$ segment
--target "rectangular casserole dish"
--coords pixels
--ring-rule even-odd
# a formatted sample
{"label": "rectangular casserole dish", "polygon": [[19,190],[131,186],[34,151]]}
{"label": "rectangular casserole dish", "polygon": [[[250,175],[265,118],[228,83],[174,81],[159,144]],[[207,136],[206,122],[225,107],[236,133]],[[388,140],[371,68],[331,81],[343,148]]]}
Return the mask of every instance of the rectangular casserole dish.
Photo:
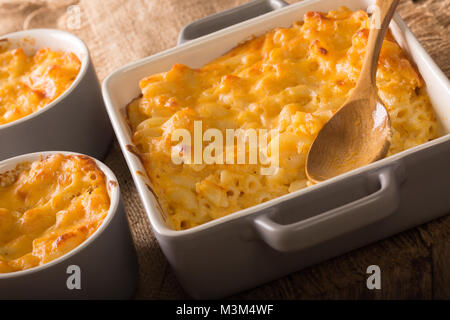
{"label": "rectangular casserole dish", "polygon": [[[110,75],[103,83],[103,93],[109,115],[156,237],[183,287],[193,298],[219,298],[250,288],[308,266],[379,240],[444,215],[450,212],[450,165],[450,83],[421,46],[397,14],[391,25],[391,30],[397,41],[415,63],[425,82],[439,123],[442,137],[316,185],[289,194],[190,229],[181,231],[171,229],[152,192],[143,166],[133,150],[131,133],[125,118],[125,106],[140,93],[138,82],[149,75],[169,70],[177,62],[196,68],[221,55],[253,35],[260,35],[276,27],[289,27],[294,21],[301,20],[306,11],[328,11],[343,5],[353,10],[365,10],[376,1],[369,0],[310,0],[291,5],[213,33],[171,49],[128,65]],[[229,12],[232,16],[239,12],[238,7]],[[214,16],[206,19],[206,26],[214,20]]]}

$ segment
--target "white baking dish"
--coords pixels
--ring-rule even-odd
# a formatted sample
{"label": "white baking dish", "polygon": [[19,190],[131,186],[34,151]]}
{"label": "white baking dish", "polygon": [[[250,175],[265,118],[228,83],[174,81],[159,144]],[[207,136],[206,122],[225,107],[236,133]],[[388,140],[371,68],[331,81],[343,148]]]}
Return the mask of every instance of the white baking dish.
{"label": "white baking dish", "polygon": [[129,146],[132,142],[124,111],[126,105],[140,93],[138,84],[141,79],[149,75],[169,70],[176,63],[183,63],[191,67],[198,67],[221,55],[252,35],[259,35],[276,27],[287,27],[297,20],[301,20],[305,12],[313,10],[326,11],[344,5],[353,10],[367,8],[375,1],[367,0],[311,0],[301,2],[227,28],[126,66],[110,75],[103,83],[103,93],[109,115],[155,234],[165,254],[186,291],[195,298],[218,298],[252,287],[426,222],[450,212],[450,125],[450,85],[448,80],[427,54],[397,14],[391,26],[392,34],[415,62],[427,85],[443,136],[435,140],[313,186],[238,212],[185,231],[172,230],[148,187],[149,183],[142,165]]}
{"label": "white baking dish", "polygon": [[[46,264],[31,269],[10,273],[0,274],[0,299],[127,299],[132,297],[136,288],[138,271],[137,266],[136,253],[132,241],[117,179],[112,171],[104,164],[94,159],[98,167],[102,170],[106,177],[106,181],[111,202],[107,216],[99,228],[85,241],[73,250],[58,258]],[[0,162],[0,174],[15,169],[19,163],[36,161],[46,156],[58,153],[66,155],[79,155],[78,153],[66,152],[40,152],[24,155],[5,160]],[[69,290],[67,286],[68,274],[68,267],[74,265],[80,267],[81,283],[81,290]]]}
{"label": "white baking dish", "polygon": [[70,33],[58,30],[48,29],[34,29],[4,35],[0,35],[3,45],[8,42],[8,48],[12,49],[20,47],[30,56],[40,49],[46,48],[74,53],[81,62],[80,72],[70,87],[60,96],[42,109],[15,121],[0,126],[0,160],[27,153],[48,150],[68,150],[78,152],[102,159],[106,154],[112,140],[113,132],[104,107],[99,82],[92,63],[88,49],[81,39]]}

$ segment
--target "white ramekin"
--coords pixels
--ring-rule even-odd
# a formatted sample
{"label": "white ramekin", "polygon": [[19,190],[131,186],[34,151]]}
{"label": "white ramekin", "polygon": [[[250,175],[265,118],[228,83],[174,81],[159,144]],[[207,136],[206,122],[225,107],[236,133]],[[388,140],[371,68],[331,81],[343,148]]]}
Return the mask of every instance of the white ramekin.
{"label": "white ramekin", "polygon": [[100,87],[90,56],[88,49],[81,39],[70,33],[58,30],[48,29],[34,29],[3,35],[0,39],[7,39],[11,48],[23,47],[27,54],[32,54],[42,48],[47,47],[53,50],[59,50],[72,52],[82,61],[81,70],[73,83],[62,95],[40,110],[10,123],[0,125],[0,160],[27,153],[48,150],[68,150],[78,152],[102,159],[105,155],[110,145],[112,138],[112,130],[102,101]]}
{"label": "white ramekin", "polygon": [[[130,234],[117,179],[111,170],[104,164],[94,159],[97,165],[105,173],[111,204],[107,216],[100,227],[85,241],[75,249],[60,257],[44,265],[18,272],[0,274],[0,299],[124,299],[131,298],[135,291],[137,280],[137,265],[136,254]],[[41,152],[23,155],[6,160],[0,162],[0,173],[14,169],[19,163],[36,161],[48,155],[60,153],[66,155],[81,155],[73,152]],[[77,266],[80,272],[81,289],[69,289],[68,283],[74,283],[70,276],[74,274],[70,266]]]}

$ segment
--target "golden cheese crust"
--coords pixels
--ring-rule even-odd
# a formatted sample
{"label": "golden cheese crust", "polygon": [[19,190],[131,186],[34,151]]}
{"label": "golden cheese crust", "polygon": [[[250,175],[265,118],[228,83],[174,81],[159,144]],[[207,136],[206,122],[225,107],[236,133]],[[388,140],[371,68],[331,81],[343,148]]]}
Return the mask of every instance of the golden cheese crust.
{"label": "golden cheese crust", "polygon": [[81,68],[81,63],[76,54],[57,51],[52,51],[46,48],[40,50],[33,56],[27,56],[22,48],[12,50],[8,50],[6,45],[0,47],[0,125],[15,121],[41,109],[63,94],[71,85],[76,78]]}
{"label": "golden cheese crust", "polygon": [[[369,16],[363,11],[353,12],[343,7],[326,13],[306,12],[303,22],[295,22],[291,28],[279,28],[244,43],[217,59],[196,70],[180,64],[175,64],[170,71],[145,78],[140,83],[142,95],[127,107],[128,118],[133,134],[133,141],[138,150],[161,206],[177,230],[190,228],[305,187],[309,185],[305,173],[305,163],[307,152],[320,129],[346,100],[358,79],[369,33]],[[377,72],[377,85],[379,95],[389,111],[393,128],[392,144],[389,151],[391,155],[426,142],[437,137],[437,124],[422,78],[389,33],[383,44]],[[260,175],[261,165],[239,165],[225,164],[203,165],[185,163],[178,165],[171,163],[171,148],[178,143],[170,140],[175,129],[183,128],[192,132],[193,122],[201,119],[204,129],[216,128],[223,132],[227,129],[248,128],[278,129],[280,133],[279,144],[280,168],[272,175]]]}
{"label": "golden cheese crust", "polygon": [[16,169],[0,175],[0,273],[14,272],[31,268],[45,264],[69,252],[78,246],[91,236],[99,227],[107,215],[110,205],[110,200],[106,183],[106,177],[93,160],[84,156],[68,156],[56,154],[32,163],[21,163]]}

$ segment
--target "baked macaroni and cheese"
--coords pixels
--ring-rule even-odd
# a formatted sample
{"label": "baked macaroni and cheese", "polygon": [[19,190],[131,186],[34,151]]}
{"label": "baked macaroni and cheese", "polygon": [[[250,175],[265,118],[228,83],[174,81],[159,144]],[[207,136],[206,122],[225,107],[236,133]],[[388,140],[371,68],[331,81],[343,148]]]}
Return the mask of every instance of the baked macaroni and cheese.
{"label": "baked macaroni and cheese", "polygon": [[[345,101],[358,80],[368,38],[370,21],[366,12],[341,8],[326,13],[306,12],[303,22],[297,22],[288,28],[278,28],[242,44],[221,57],[196,70],[177,63],[169,72],[153,75],[140,81],[142,96],[127,106],[128,120],[133,133],[133,140],[161,206],[176,230],[187,229],[308,186],[305,170],[306,155],[317,133]],[[437,125],[423,80],[392,36],[388,34],[383,44],[377,72],[378,93],[388,110],[392,121],[393,133],[389,156],[437,137]],[[187,161],[177,165],[171,161],[171,152],[178,143],[170,137],[176,129],[186,129],[192,133],[195,121],[201,121],[203,129],[215,128],[224,133],[228,129],[262,128],[279,130],[279,139],[269,143],[278,143],[279,165],[273,175],[261,175],[262,164],[197,164]],[[178,151],[194,154],[182,146]],[[207,148],[209,143],[203,141],[203,148]]]}
{"label": "baked macaroni and cheese", "polygon": [[27,56],[22,48],[9,50],[7,45],[0,45],[0,125],[15,121],[41,109],[57,98],[68,89],[76,78],[81,68],[81,63],[76,54],[57,51],[52,51],[49,49],[41,49],[33,56]]}
{"label": "baked macaroni and cheese", "polygon": [[22,163],[14,170],[0,174],[0,273],[14,272],[31,268],[45,264],[67,253],[77,247],[92,235],[99,227],[107,215],[110,205],[105,176],[92,159],[82,156],[56,154],[31,163]]}

